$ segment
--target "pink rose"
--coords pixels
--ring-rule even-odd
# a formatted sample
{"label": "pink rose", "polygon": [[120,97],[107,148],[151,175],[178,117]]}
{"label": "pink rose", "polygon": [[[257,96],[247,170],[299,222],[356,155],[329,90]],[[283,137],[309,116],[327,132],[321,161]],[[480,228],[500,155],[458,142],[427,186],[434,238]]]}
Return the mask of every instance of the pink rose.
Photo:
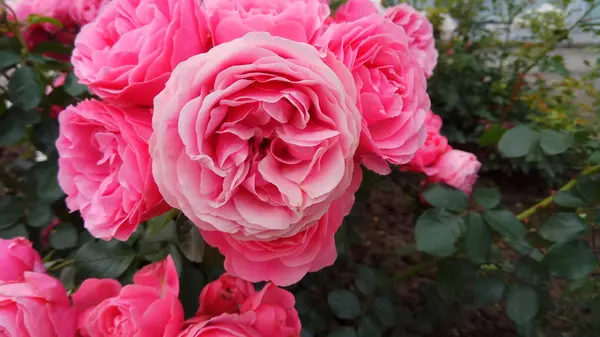
{"label": "pink rose", "polygon": [[354,169],[353,157],[357,146],[361,118],[356,108],[354,87],[348,70],[331,56],[322,56],[310,45],[272,36],[266,33],[249,33],[243,37],[215,47],[205,54],[192,57],[178,66],[167,83],[165,90],[156,97],[153,119],[154,133],[150,141],[154,177],[166,202],[184,212],[202,231],[218,230],[246,240],[270,240],[296,234],[323,216],[333,201],[340,197],[349,186]]}
{"label": "pink rose", "polygon": [[[231,314],[224,314],[213,318],[207,319],[203,317],[199,317],[188,320],[185,327],[177,336],[180,337],[264,337],[261,333],[251,327],[251,325],[254,320],[252,313],[243,315]],[[283,337],[300,337],[298,336],[280,336]]]}
{"label": "pink rose", "polygon": [[447,138],[440,134],[442,123],[441,117],[429,111],[427,115],[425,123],[427,132],[427,137],[424,146],[416,152],[415,157],[407,164],[406,169],[416,172],[421,172],[427,175],[434,175],[438,172],[434,165],[441,156],[452,149],[448,144]]}
{"label": "pink rose", "polygon": [[28,271],[45,272],[45,268],[39,255],[36,250],[34,250],[30,241],[22,237],[19,237],[9,240],[0,239],[0,266],[3,266],[0,270],[0,282],[16,281],[22,279],[24,273]]}
{"label": "pink rose", "polygon": [[174,262],[170,256],[165,260],[143,268],[134,277],[134,284],[128,285],[122,288],[115,280],[105,279],[87,279],[73,296],[73,302],[78,314],[78,329],[81,336],[86,337],[134,336],[139,337],[174,337],[180,331],[183,320],[183,309],[177,297],[179,288]]}
{"label": "pink rose", "polygon": [[434,69],[437,63],[438,56],[438,52],[435,46],[435,39],[433,33],[433,26],[426,16],[407,4],[400,4],[387,9],[385,16],[404,29],[408,37],[408,44],[411,52],[424,70],[427,77],[431,76]]}
{"label": "pink rose", "polygon": [[267,283],[262,290],[250,298],[242,305],[241,314],[251,312],[255,314],[255,320],[252,325],[253,328],[260,332],[262,337],[267,337],[300,336],[301,324],[296,309],[294,308],[295,302],[294,295],[287,291],[278,287],[271,283]]}
{"label": "pink rose", "polygon": [[[27,45],[28,49],[33,50],[41,43],[54,40],[65,45],[73,45],[78,28],[77,24],[72,19],[69,14],[69,2],[62,0],[21,0],[16,4],[15,9],[16,16],[19,21],[26,21],[29,15],[35,15],[53,18],[61,22],[62,27],[50,23],[46,23],[29,25],[26,29],[22,31],[22,35]],[[61,54],[52,52],[48,52],[43,55],[62,60],[68,60],[69,54]]]}
{"label": "pink rose", "polygon": [[69,13],[72,19],[80,25],[84,25],[94,20],[99,14],[102,8],[112,0],[74,0],[70,6]]}
{"label": "pink rose", "polygon": [[72,58],[75,73],[82,84],[88,85],[91,91],[102,98],[129,105],[139,105],[152,108],[153,97],[161,91],[175,66],[190,56],[206,52],[211,44],[204,13],[200,7],[200,1],[194,0],[114,0],[107,4],[96,19],[82,29],[76,40]]}
{"label": "pink rose", "polygon": [[458,150],[452,150],[442,155],[436,164],[435,167],[437,174],[429,179],[431,181],[438,182],[442,182],[461,190],[467,194],[470,194],[475,183],[478,177],[478,172],[482,164],[479,162],[474,154]]}
{"label": "pink rose", "polygon": [[272,35],[287,38],[295,41],[308,43],[312,41],[330,12],[329,7],[318,0],[206,0],[202,3],[206,9],[209,25],[215,44],[221,44],[243,36],[249,32],[267,32]]}
{"label": "pink rose", "polygon": [[424,143],[426,136],[424,120],[430,104],[426,89],[426,80],[422,70],[409,51],[407,43],[407,37],[403,29],[379,15],[371,15],[351,22],[331,24],[318,41],[319,46],[334,53],[352,72],[359,94],[358,106],[363,118],[363,124],[360,144],[357,154],[366,167],[381,174],[389,173],[390,169],[386,161],[398,165],[404,164],[410,161],[416,152]]}
{"label": "pink rose", "polygon": [[271,281],[280,286],[286,286],[296,283],[309,272],[314,272],[333,264],[337,256],[334,236],[341,224],[344,216],[348,214],[354,201],[354,194],[358,188],[362,179],[362,171],[358,166],[354,172],[354,177],[351,186],[343,197],[333,202],[328,211],[318,220],[307,229],[292,236],[268,241],[239,240],[229,234],[216,231],[202,231],[202,235],[207,243],[218,248],[225,257],[225,269],[231,274],[253,282],[266,281]]}
{"label": "pink rose", "polygon": [[139,223],[169,210],[153,181],[147,141],[153,131],[150,124],[151,112],[147,109],[133,107],[123,110],[116,106],[93,100],[87,100],[75,106],[71,106],[59,114],[60,134],[56,144],[59,154],[59,169],[58,180],[63,190],[67,195],[66,204],[72,211],[79,210],[84,218],[86,228],[96,237],[108,240],[112,238],[127,240]]}
{"label": "pink rose", "polygon": [[347,0],[343,5],[339,7],[335,13],[334,20],[338,22],[354,21],[366,16],[380,13],[379,9],[375,1],[367,0]]}
{"label": "pink rose", "polygon": [[[67,337],[75,337],[76,329],[76,316],[66,292],[60,281],[46,274],[26,271],[21,280],[10,282],[0,282],[0,331],[3,336]],[[4,269],[8,268],[3,264]]]}
{"label": "pink rose", "polygon": [[[53,85],[51,86],[47,86],[46,89],[46,95],[48,96],[53,92],[54,88],[57,88],[61,86],[65,83],[67,77],[67,73],[60,73],[53,81]],[[57,105],[52,105],[50,108],[50,117],[55,118],[57,118],[60,112],[64,110],[63,106],[59,104],[55,104]]]}
{"label": "pink rose", "polygon": [[227,274],[223,274],[217,280],[212,282],[205,286],[200,295],[198,315],[203,315],[216,316],[225,313],[233,314],[238,313],[241,306],[249,297],[255,294],[255,290],[253,284],[244,280]]}

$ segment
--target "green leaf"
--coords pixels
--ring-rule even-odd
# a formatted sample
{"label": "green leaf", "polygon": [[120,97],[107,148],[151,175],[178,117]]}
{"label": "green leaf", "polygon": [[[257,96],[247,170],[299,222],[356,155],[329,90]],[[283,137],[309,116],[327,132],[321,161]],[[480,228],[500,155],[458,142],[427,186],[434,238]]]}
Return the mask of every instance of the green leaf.
{"label": "green leaf", "polygon": [[175,240],[177,236],[175,224],[173,222],[173,226],[168,226],[170,222],[178,212],[175,208],[158,216],[152,218],[147,221],[147,225],[146,230],[144,234],[146,240],[153,241],[168,241]]}
{"label": "green leaf", "polygon": [[437,256],[443,257],[452,255],[456,250],[455,243],[460,235],[463,224],[462,219],[451,214],[443,210],[435,209],[430,209],[421,214],[417,220],[415,233],[416,237],[417,249],[422,252]]}
{"label": "green leaf", "polygon": [[42,95],[41,84],[36,74],[33,69],[27,66],[20,67],[11,76],[8,87],[8,95],[11,102],[17,106],[25,110],[30,110],[36,108],[40,103],[42,99]]}
{"label": "green leaf", "polygon": [[190,221],[186,219],[181,225],[177,227],[177,243],[179,248],[186,258],[191,261],[197,263],[202,262],[204,256],[206,245],[202,237],[201,237],[199,229]]}
{"label": "green leaf", "polygon": [[584,207],[587,203],[574,191],[558,191],[553,198],[553,202],[561,206],[571,208],[575,208]]}
{"label": "green leaf", "polygon": [[539,300],[536,292],[530,285],[514,284],[508,290],[506,302],[506,312],[509,318],[518,325],[524,325],[533,319],[537,314],[539,310]]}
{"label": "green leaf", "polygon": [[41,16],[36,14],[29,14],[26,20],[31,24],[36,24],[49,23],[59,28],[63,27],[62,23],[58,20],[52,17],[45,16]]}
{"label": "green leaf", "polygon": [[543,130],[540,135],[540,145],[542,149],[546,154],[551,155],[556,155],[564,152],[573,144],[574,138],[572,134],[567,134],[560,132],[552,130]]}
{"label": "green leaf", "polygon": [[0,229],[2,229],[10,227],[23,217],[25,208],[25,202],[21,199],[16,197],[8,196],[0,196]]}
{"label": "green leaf", "polygon": [[12,50],[0,50],[0,70],[3,69],[13,66],[18,63],[20,62],[21,58],[20,54],[16,51]]}
{"label": "green leaf", "polygon": [[484,221],[482,216],[477,213],[469,213],[466,218],[467,225],[467,229],[465,237],[465,253],[474,264],[483,264],[488,258],[490,252],[492,241],[492,230]]}
{"label": "green leaf", "polygon": [[569,241],[577,237],[587,230],[588,228],[585,223],[581,220],[577,214],[573,213],[558,213],[551,216],[540,228],[540,235],[550,241],[559,243]]}
{"label": "green leaf", "polygon": [[448,186],[440,185],[434,185],[434,186],[426,190],[423,194],[424,199],[428,202],[435,207],[448,209],[452,211],[461,212],[467,209],[468,205],[468,199],[465,193],[457,189],[452,188]]}
{"label": "green leaf", "polygon": [[498,145],[499,150],[502,155],[508,158],[514,158],[523,157],[530,153],[539,138],[539,134],[526,125],[519,125],[507,131],[502,137]]}
{"label": "green leaf", "polygon": [[526,235],[526,230],[523,224],[517,219],[513,213],[507,210],[491,210],[484,213],[484,217],[486,221],[492,228],[503,236],[507,238],[515,240],[522,238]]}
{"label": "green leaf", "polygon": [[17,144],[27,137],[27,127],[18,117],[13,114],[4,113],[0,118],[0,146],[8,146]]}
{"label": "green leaf", "polygon": [[600,295],[596,295],[592,301],[591,306],[590,304],[591,317],[591,321],[595,326],[599,326],[600,324]]}
{"label": "green leaf", "polygon": [[197,269],[188,261],[183,261],[182,270],[179,280],[180,284],[179,300],[180,300],[184,309],[185,318],[187,319],[193,317],[197,311],[199,306],[199,296],[203,287],[206,283],[206,279],[203,273]]}
{"label": "green leaf", "polygon": [[64,194],[58,183],[57,177],[58,175],[58,166],[55,161],[50,161],[39,163],[34,166],[31,171],[31,176],[35,184],[37,199],[43,202],[53,202],[63,197]]}
{"label": "green leaf", "polygon": [[551,248],[544,258],[543,262],[553,275],[561,278],[570,279],[577,279],[586,276],[594,271],[597,265],[597,260],[592,250],[586,242],[580,240],[576,240],[565,243],[556,245]]}
{"label": "green leaf", "polygon": [[362,317],[359,323],[357,330],[358,337],[381,337],[382,333],[381,329],[379,329],[378,325],[372,320],[368,317]]}
{"label": "green leaf", "polygon": [[495,189],[487,188],[476,188],[473,193],[473,197],[478,204],[487,209],[492,209],[499,205],[501,201],[501,195],[499,191]]}
{"label": "green leaf", "polygon": [[357,334],[353,328],[349,327],[340,327],[335,330],[329,334],[328,333],[328,337],[357,337]]}
{"label": "green leaf", "polygon": [[11,239],[16,237],[20,237],[29,238],[29,235],[26,228],[24,224],[20,223],[18,223],[14,225],[7,228],[0,229],[0,238],[5,239]]}
{"label": "green leaf", "polygon": [[600,150],[599,150],[595,152],[588,158],[588,162],[591,164],[596,164],[596,165],[600,164]]}
{"label": "green leaf", "polygon": [[595,180],[590,176],[579,176],[576,181],[576,189],[579,195],[585,202],[590,203],[596,202],[600,197],[600,182]]}
{"label": "green leaf", "polygon": [[514,276],[522,280],[536,285],[549,280],[549,273],[547,269],[544,264],[531,258],[526,256],[521,256],[517,262],[514,268]]}
{"label": "green leaf", "polygon": [[126,244],[118,241],[107,241],[99,240],[94,242],[89,242],[80,247],[76,253],[74,265],[77,269],[79,275],[83,277],[108,278],[116,279],[124,273],[133,261],[136,255],[135,251]]}
{"label": "green leaf", "polygon": [[395,314],[395,310],[393,305],[391,301],[387,298],[381,297],[376,297],[373,302],[373,310],[376,317],[383,327],[388,328],[394,325]]}
{"label": "green leaf", "polygon": [[354,319],[358,317],[361,313],[361,309],[359,301],[357,297],[351,292],[347,290],[333,290],[328,293],[328,303],[331,310],[333,314],[337,317],[341,319]]}
{"label": "green leaf", "polygon": [[79,83],[77,78],[72,72],[67,75],[67,76],[65,80],[64,87],[65,90],[69,95],[74,96],[78,96],[83,94],[87,92],[88,88],[84,85]]}
{"label": "green leaf", "polygon": [[49,237],[49,242],[52,247],[59,250],[72,248],[77,246],[78,240],[78,231],[73,225],[66,223],[62,223],[51,231]]}
{"label": "green leaf", "polygon": [[491,305],[500,301],[502,297],[505,287],[505,283],[501,280],[497,278],[491,277],[482,277],[476,279],[473,286],[472,293],[474,304],[478,307],[485,307]]}
{"label": "green leaf", "polygon": [[67,45],[65,45],[58,41],[45,41],[38,44],[34,47],[34,52],[40,54],[50,53],[59,54],[63,55],[68,57],[72,51],[72,48]]}
{"label": "green leaf", "polygon": [[358,267],[355,283],[356,288],[364,295],[370,295],[375,288],[376,282],[377,280],[375,271],[373,269],[363,265]]}
{"label": "green leaf", "polygon": [[479,138],[478,142],[480,146],[484,147],[497,144],[500,140],[507,130],[499,125],[493,125],[485,130],[481,137]]}
{"label": "green leaf", "polygon": [[26,217],[27,224],[33,227],[41,228],[46,226],[50,224],[54,217],[52,210],[49,205],[45,204],[35,204],[30,207]]}

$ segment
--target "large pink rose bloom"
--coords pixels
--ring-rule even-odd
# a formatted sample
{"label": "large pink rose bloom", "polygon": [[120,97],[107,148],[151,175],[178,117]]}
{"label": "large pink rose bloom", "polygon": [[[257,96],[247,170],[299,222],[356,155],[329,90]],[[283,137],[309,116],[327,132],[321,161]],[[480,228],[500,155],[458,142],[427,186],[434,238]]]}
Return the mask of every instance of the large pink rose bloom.
{"label": "large pink rose bloom", "polygon": [[426,16],[407,4],[401,4],[387,9],[385,16],[404,29],[408,37],[408,42],[410,50],[424,70],[427,77],[431,76],[434,69],[437,63],[438,56],[438,52],[435,46],[435,39],[433,33],[433,26]]}
{"label": "large pink rose bloom", "polygon": [[243,36],[249,32],[267,32],[274,36],[278,36],[301,42],[311,42],[330,13],[329,7],[318,0],[206,0],[202,3],[206,9],[209,25],[215,44],[221,44]]}
{"label": "large pink rose bloom", "polygon": [[427,132],[427,137],[424,146],[416,152],[415,157],[407,164],[406,169],[416,172],[421,172],[427,175],[433,175],[437,173],[437,169],[433,166],[441,156],[452,149],[449,145],[447,138],[440,134],[442,123],[441,118],[437,115],[430,111],[427,115],[425,123]]}
{"label": "large pink rose bloom", "polygon": [[45,272],[45,268],[37,251],[33,249],[32,244],[29,240],[20,237],[9,240],[0,239],[0,267],[0,281],[5,281],[3,282],[20,280],[26,271]]}
{"label": "large pink rose bloom", "polygon": [[[184,328],[176,337],[264,337],[262,334],[251,326],[254,320],[254,316],[251,313],[241,316],[237,314],[225,314],[209,319],[202,317],[193,318],[187,321]],[[289,336],[292,337],[299,337],[297,336]]]}
{"label": "large pink rose bloom", "polygon": [[194,0],[113,0],[104,7],[97,19],[84,27],[76,39],[72,59],[75,73],[82,84],[88,85],[91,91],[102,98],[124,104],[151,107],[154,96],[162,90],[174,67],[191,56],[205,52],[210,48],[211,43],[204,13],[200,7],[200,1]]}
{"label": "large pink rose bloom", "polygon": [[375,1],[367,0],[348,0],[341,6],[337,9],[335,13],[334,20],[340,22],[352,21],[357,20],[363,17],[379,13],[381,5],[376,3]]}
{"label": "large pink rose bloom", "polygon": [[96,18],[99,14],[103,7],[108,4],[112,0],[73,0],[73,1],[69,9],[69,13],[72,19],[80,25],[84,25],[90,22]]}
{"label": "large pink rose bloom", "polygon": [[152,133],[150,110],[132,107],[123,109],[109,104],[92,100],[87,100],[75,106],[70,106],[59,115],[60,134],[56,144],[59,154],[59,169],[58,178],[60,185],[67,196],[66,203],[71,211],[79,210],[85,222],[85,227],[96,237],[108,240],[112,238],[127,240],[139,223],[162,213],[169,209],[164,202],[152,177],[150,160],[147,141]]}
{"label": "large pink rose bloom", "polygon": [[76,329],[76,316],[66,292],[60,281],[44,273],[25,272],[21,280],[10,282],[0,282],[0,331],[3,336],[68,337],[75,337]]}
{"label": "large pink rose bloom", "polygon": [[362,178],[362,171],[358,166],[354,172],[353,184],[341,198],[333,202],[328,211],[318,220],[307,229],[292,236],[269,241],[239,240],[227,233],[215,231],[202,231],[202,235],[207,243],[218,248],[225,257],[225,269],[231,274],[253,282],[271,281],[280,286],[286,286],[296,283],[309,272],[314,272],[333,264],[337,256],[334,235],[341,225],[344,216],[349,213],[354,201],[354,194],[360,185]]}
{"label": "large pink rose bloom", "polygon": [[128,285],[122,288],[116,280],[106,279],[87,279],[73,296],[73,300],[78,316],[78,332],[81,337],[117,337],[124,336],[147,337],[175,337],[180,330],[183,320],[183,309],[178,299],[179,287],[176,270],[172,259],[169,256],[166,260],[144,267],[134,277],[134,284]]}
{"label": "large pink rose bloom", "polygon": [[424,143],[426,136],[424,120],[430,104],[426,89],[426,80],[422,70],[410,52],[407,43],[407,37],[403,29],[379,15],[371,15],[351,22],[331,24],[318,41],[319,46],[334,53],[352,72],[359,95],[359,109],[363,118],[363,124],[360,145],[357,153],[366,167],[381,174],[389,173],[390,169],[386,161],[398,165],[404,164],[410,161],[416,152]]}
{"label": "large pink rose bloom", "polygon": [[470,194],[475,183],[478,177],[478,172],[482,164],[479,162],[474,154],[458,150],[452,150],[442,155],[435,165],[436,175],[428,179],[431,181],[438,182],[442,182],[461,190],[467,194]]}
{"label": "large pink rose bloom", "polygon": [[153,119],[154,133],[150,141],[154,177],[166,201],[183,212],[202,230],[216,230],[233,234],[237,238],[267,240],[294,235],[323,216],[333,201],[340,197],[349,187],[354,169],[353,157],[357,147],[361,116],[356,109],[354,86],[349,71],[332,57],[321,58],[320,53],[310,45],[272,36],[266,33],[249,33],[243,37],[215,47],[205,54],[192,57],[176,68],[163,91],[156,98]]}

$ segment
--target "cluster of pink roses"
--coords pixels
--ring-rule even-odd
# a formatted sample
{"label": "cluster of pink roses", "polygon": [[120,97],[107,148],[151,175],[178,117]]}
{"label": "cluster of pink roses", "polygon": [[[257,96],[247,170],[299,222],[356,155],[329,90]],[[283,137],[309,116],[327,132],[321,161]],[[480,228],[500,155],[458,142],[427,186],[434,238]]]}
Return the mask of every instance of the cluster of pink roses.
{"label": "cluster of pink roses", "polygon": [[[423,15],[405,4],[382,11],[370,0],[349,0],[332,18],[325,0],[111,0],[77,36],[71,61],[78,79],[102,100],[87,100],[60,113],[60,136],[56,143],[59,153],[59,183],[67,195],[68,208],[81,211],[87,229],[97,238],[126,240],[139,224],[173,207],[182,211],[200,230],[206,241],[224,254],[226,270],[232,275],[250,281],[271,281],[281,286],[295,283],[307,273],[332,264],[336,257],[334,235],[352,205],[363,174],[359,164],[381,174],[390,173],[390,165],[409,165],[427,138],[426,118],[430,105],[425,83],[437,61],[432,26]],[[439,160],[437,177],[453,185],[447,177],[455,161],[443,166]]]}
{"label": "cluster of pink roses", "polygon": [[60,282],[46,273],[40,257],[29,241],[22,237],[11,240],[0,240],[0,260],[3,267],[0,272],[0,332],[7,336],[70,337],[99,337],[122,336],[153,337],[198,337],[221,336],[252,337],[299,337],[301,326],[295,307],[295,300],[292,294],[270,283],[266,284],[258,293],[251,283],[225,274],[202,290],[198,311],[194,318],[184,321],[183,309],[179,299],[179,279],[171,256],[160,262],[145,266],[134,275],[133,284],[122,286],[113,279],[87,279],[70,298]]}
{"label": "cluster of pink roses", "polygon": [[439,116],[430,111],[427,115],[425,122],[427,133],[427,137],[422,148],[417,151],[414,158],[406,165],[401,168],[402,170],[423,173],[427,176],[426,182],[441,182],[459,189],[469,195],[477,179],[477,174],[481,165],[474,154],[454,149],[448,144],[448,140],[440,132],[442,125],[442,121]]}

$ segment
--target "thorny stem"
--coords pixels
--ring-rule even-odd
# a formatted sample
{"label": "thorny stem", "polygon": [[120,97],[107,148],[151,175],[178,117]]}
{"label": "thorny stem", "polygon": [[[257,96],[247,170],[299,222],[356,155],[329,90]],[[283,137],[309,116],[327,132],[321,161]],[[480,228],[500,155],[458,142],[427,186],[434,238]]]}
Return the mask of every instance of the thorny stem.
{"label": "thorny stem", "polygon": [[[538,210],[545,207],[549,206],[553,201],[555,195],[551,195],[524,211],[517,215],[518,220],[524,220],[531,216]],[[596,165],[588,168],[582,171],[580,175],[588,175],[600,172],[600,165]],[[559,189],[559,191],[567,191],[573,189],[576,185],[578,179],[575,178],[569,181],[569,182]]]}
{"label": "thorny stem", "polygon": [[48,268],[48,271],[52,271],[60,269],[68,266],[74,263],[74,260],[70,259],[69,260],[65,260],[61,262],[55,264]]}
{"label": "thorny stem", "polygon": [[429,269],[435,266],[445,258],[435,257],[408,268],[402,272],[395,275],[394,277],[394,281],[403,281],[421,272]]}

